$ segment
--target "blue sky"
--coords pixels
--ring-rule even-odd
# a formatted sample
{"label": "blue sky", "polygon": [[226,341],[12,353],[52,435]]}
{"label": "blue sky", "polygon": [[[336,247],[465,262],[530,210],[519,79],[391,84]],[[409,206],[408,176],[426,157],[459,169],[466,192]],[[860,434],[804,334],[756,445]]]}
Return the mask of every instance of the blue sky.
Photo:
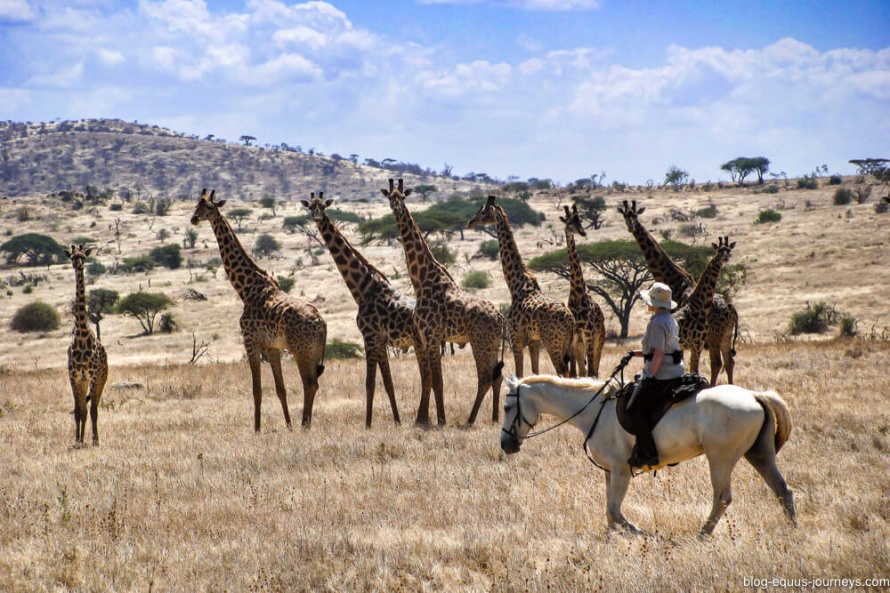
{"label": "blue sky", "polygon": [[606,172],[606,182],[660,182],[671,165],[679,166],[699,182],[724,178],[720,164],[738,156],[767,156],[773,171],[796,177],[826,163],[832,172],[853,173],[849,158],[890,157],[890,2],[776,1],[459,0],[294,2],[279,0],[216,1],[0,0],[0,120],[35,121],[107,117],[154,124],[203,137],[209,134],[235,141],[242,135],[255,136],[260,144],[282,143],[363,158],[404,160],[440,171],[447,162],[455,173],[482,172],[502,179],[540,177],[564,183]]}

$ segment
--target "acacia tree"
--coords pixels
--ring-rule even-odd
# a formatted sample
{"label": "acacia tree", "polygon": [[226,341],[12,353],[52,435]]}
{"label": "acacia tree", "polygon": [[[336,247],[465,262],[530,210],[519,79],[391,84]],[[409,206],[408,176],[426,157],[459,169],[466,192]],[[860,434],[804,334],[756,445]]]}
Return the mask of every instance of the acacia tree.
{"label": "acacia tree", "polygon": [[583,222],[585,229],[589,228],[600,229],[604,222],[602,218],[603,213],[606,209],[606,204],[605,199],[601,196],[583,196],[574,199],[575,204],[578,208],[579,215]]}
{"label": "acacia tree", "polygon": [[682,186],[686,184],[688,180],[689,174],[685,171],[674,165],[671,165],[665,175],[663,186],[671,186],[676,193]]}
{"label": "acacia tree", "polygon": [[437,186],[433,185],[429,185],[425,184],[414,187],[414,191],[420,194],[423,202],[427,201],[430,194],[438,192]]}
{"label": "acacia tree", "polygon": [[119,300],[119,292],[108,289],[99,288],[90,291],[87,298],[88,319],[95,325],[96,331],[96,338],[101,341],[100,321],[104,318],[105,314],[113,312],[116,304]]}
{"label": "acacia tree", "polygon": [[759,184],[763,184],[763,180],[764,174],[768,171],[770,162],[768,158],[764,157],[737,157],[737,158],[722,164],[720,168],[730,174],[732,181],[740,186],[744,184],[745,178],[753,172],[757,174]]}
{"label": "acacia tree", "polygon": [[126,296],[118,303],[116,308],[117,312],[123,314],[131,316],[137,319],[143,327],[144,335],[149,335],[153,334],[155,322],[158,315],[165,310],[172,306],[173,302],[167,295],[160,293],[137,292]]}
{"label": "acacia tree", "polygon": [[[595,278],[587,281],[587,288],[600,297],[612,311],[620,323],[620,337],[624,338],[628,337],[629,321],[633,307],[639,298],[639,292],[652,278],[644,257],[636,243],[628,241],[610,241],[606,242],[581,244],[577,245],[578,254],[582,264],[586,264],[595,272]],[[527,263],[530,269],[541,272],[552,272],[568,280],[572,279],[566,249],[560,249],[532,259]]]}
{"label": "acacia tree", "polygon": [[65,256],[64,247],[49,236],[36,233],[26,233],[13,238],[0,245],[0,251],[8,253],[7,259],[8,263],[14,263],[23,255],[27,257],[29,265],[34,266],[42,264],[50,264],[54,258],[60,259]]}

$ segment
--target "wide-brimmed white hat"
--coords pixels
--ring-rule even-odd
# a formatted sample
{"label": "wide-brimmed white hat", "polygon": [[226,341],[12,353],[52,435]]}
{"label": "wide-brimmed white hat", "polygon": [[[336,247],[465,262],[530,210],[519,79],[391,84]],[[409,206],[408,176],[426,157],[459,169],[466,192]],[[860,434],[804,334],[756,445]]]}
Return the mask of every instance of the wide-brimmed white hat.
{"label": "wide-brimmed white hat", "polygon": [[670,287],[663,283],[659,282],[655,282],[648,290],[642,290],[640,294],[643,300],[649,305],[655,307],[659,307],[671,310],[677,307],[677,303],[672,300],[672,292]]}

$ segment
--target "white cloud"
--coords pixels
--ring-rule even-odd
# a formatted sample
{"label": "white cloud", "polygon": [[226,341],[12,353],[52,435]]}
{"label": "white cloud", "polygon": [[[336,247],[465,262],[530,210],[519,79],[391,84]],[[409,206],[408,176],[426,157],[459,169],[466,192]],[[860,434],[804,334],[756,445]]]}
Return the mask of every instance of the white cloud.
{"label": "white cloud", "polygon": [[496,6],[503,6],[511,8],[533,11],[560,11],[583,10],[590,10],[599,8],[602,3],[598,0],[420,0],[420,4],[490,4]]}
{"label": "white cloud", "polygon": [[36,13],[29,4],[27,0],[0,0],[0,21],[20,22],[29,21],[36,17]]}

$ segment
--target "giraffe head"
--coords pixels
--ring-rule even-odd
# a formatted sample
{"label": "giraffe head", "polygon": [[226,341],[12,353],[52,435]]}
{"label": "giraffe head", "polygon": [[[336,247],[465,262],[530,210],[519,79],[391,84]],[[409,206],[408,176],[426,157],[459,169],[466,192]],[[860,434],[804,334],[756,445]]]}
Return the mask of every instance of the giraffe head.
{"label": "giraffe head", "polygon": [[492,195],[489,195],[487,200],[468,223],[467,227],[471,229],[491,224],[496,224],[496,214],[495,203],[496,197]]}
{"label": "giraffe head", "polygon": [[730,243],[728,235],[725,237],[719,237],[717,244],[712,243],[712,247],[716,250],[717,254],[714,256],[720,258],[723,263],[727,262],[729,259],[732,251],[737,243],[734,242]]}
{"label": "giraffe head", "polygon": [[226,202],[225,200],[215,201],[215,189],[208,194],[207,188],[203,189],[197,205],[191,219],[192,225],[198,225],[201,221],[210,219]]}
{"label": "giraffe head", "polygon": [[629,232],[633,233],[638,230],[639,226],[638,215],[643,213],[645,211],[645,207],[637,207],[635,199],[629,204],[627,200],[623,200],[623,206],[618,206],[618,210],[623,216]]}
{"label": "giraffe head", "polygon": [[577,205],[573,205],[571,211],[566,204],[564,207],[565,213],[565,217],[560,217],[560,221],[566,225],[566,234],[578,235],[583,237],[587,237],[582,221],[578,212]]}
{"label": "giraffe head", "polygon": [[65,248],[64,251],[67,257],[71,260],[73,267],[77,270],[83,270],[86,258],[90,256],[93,251],[92,247],[87,248],[83,244],[77,245],[72,244],[69,248]]}
{"label": "giraffe head", "polygon": [[323,192],[319,192],[317,198],[315,193],[313,191],[310,195],[310,200],[301,200],[301,204],[308,209],[313,220],[318,222],[324,219],[325,215],[323,211],[333,203],[333,199],[323,200]]}
{"label": "giraffe head", "polygon": [[391,177],[389,180],[389,190],[381,189],[382,194],[387,197],[395,214],[402,214],[405,210],[404,200],[413,192],[411,188],[404,189],[403,179],[398,179],[398,187],[396,187],[394,181]]}

